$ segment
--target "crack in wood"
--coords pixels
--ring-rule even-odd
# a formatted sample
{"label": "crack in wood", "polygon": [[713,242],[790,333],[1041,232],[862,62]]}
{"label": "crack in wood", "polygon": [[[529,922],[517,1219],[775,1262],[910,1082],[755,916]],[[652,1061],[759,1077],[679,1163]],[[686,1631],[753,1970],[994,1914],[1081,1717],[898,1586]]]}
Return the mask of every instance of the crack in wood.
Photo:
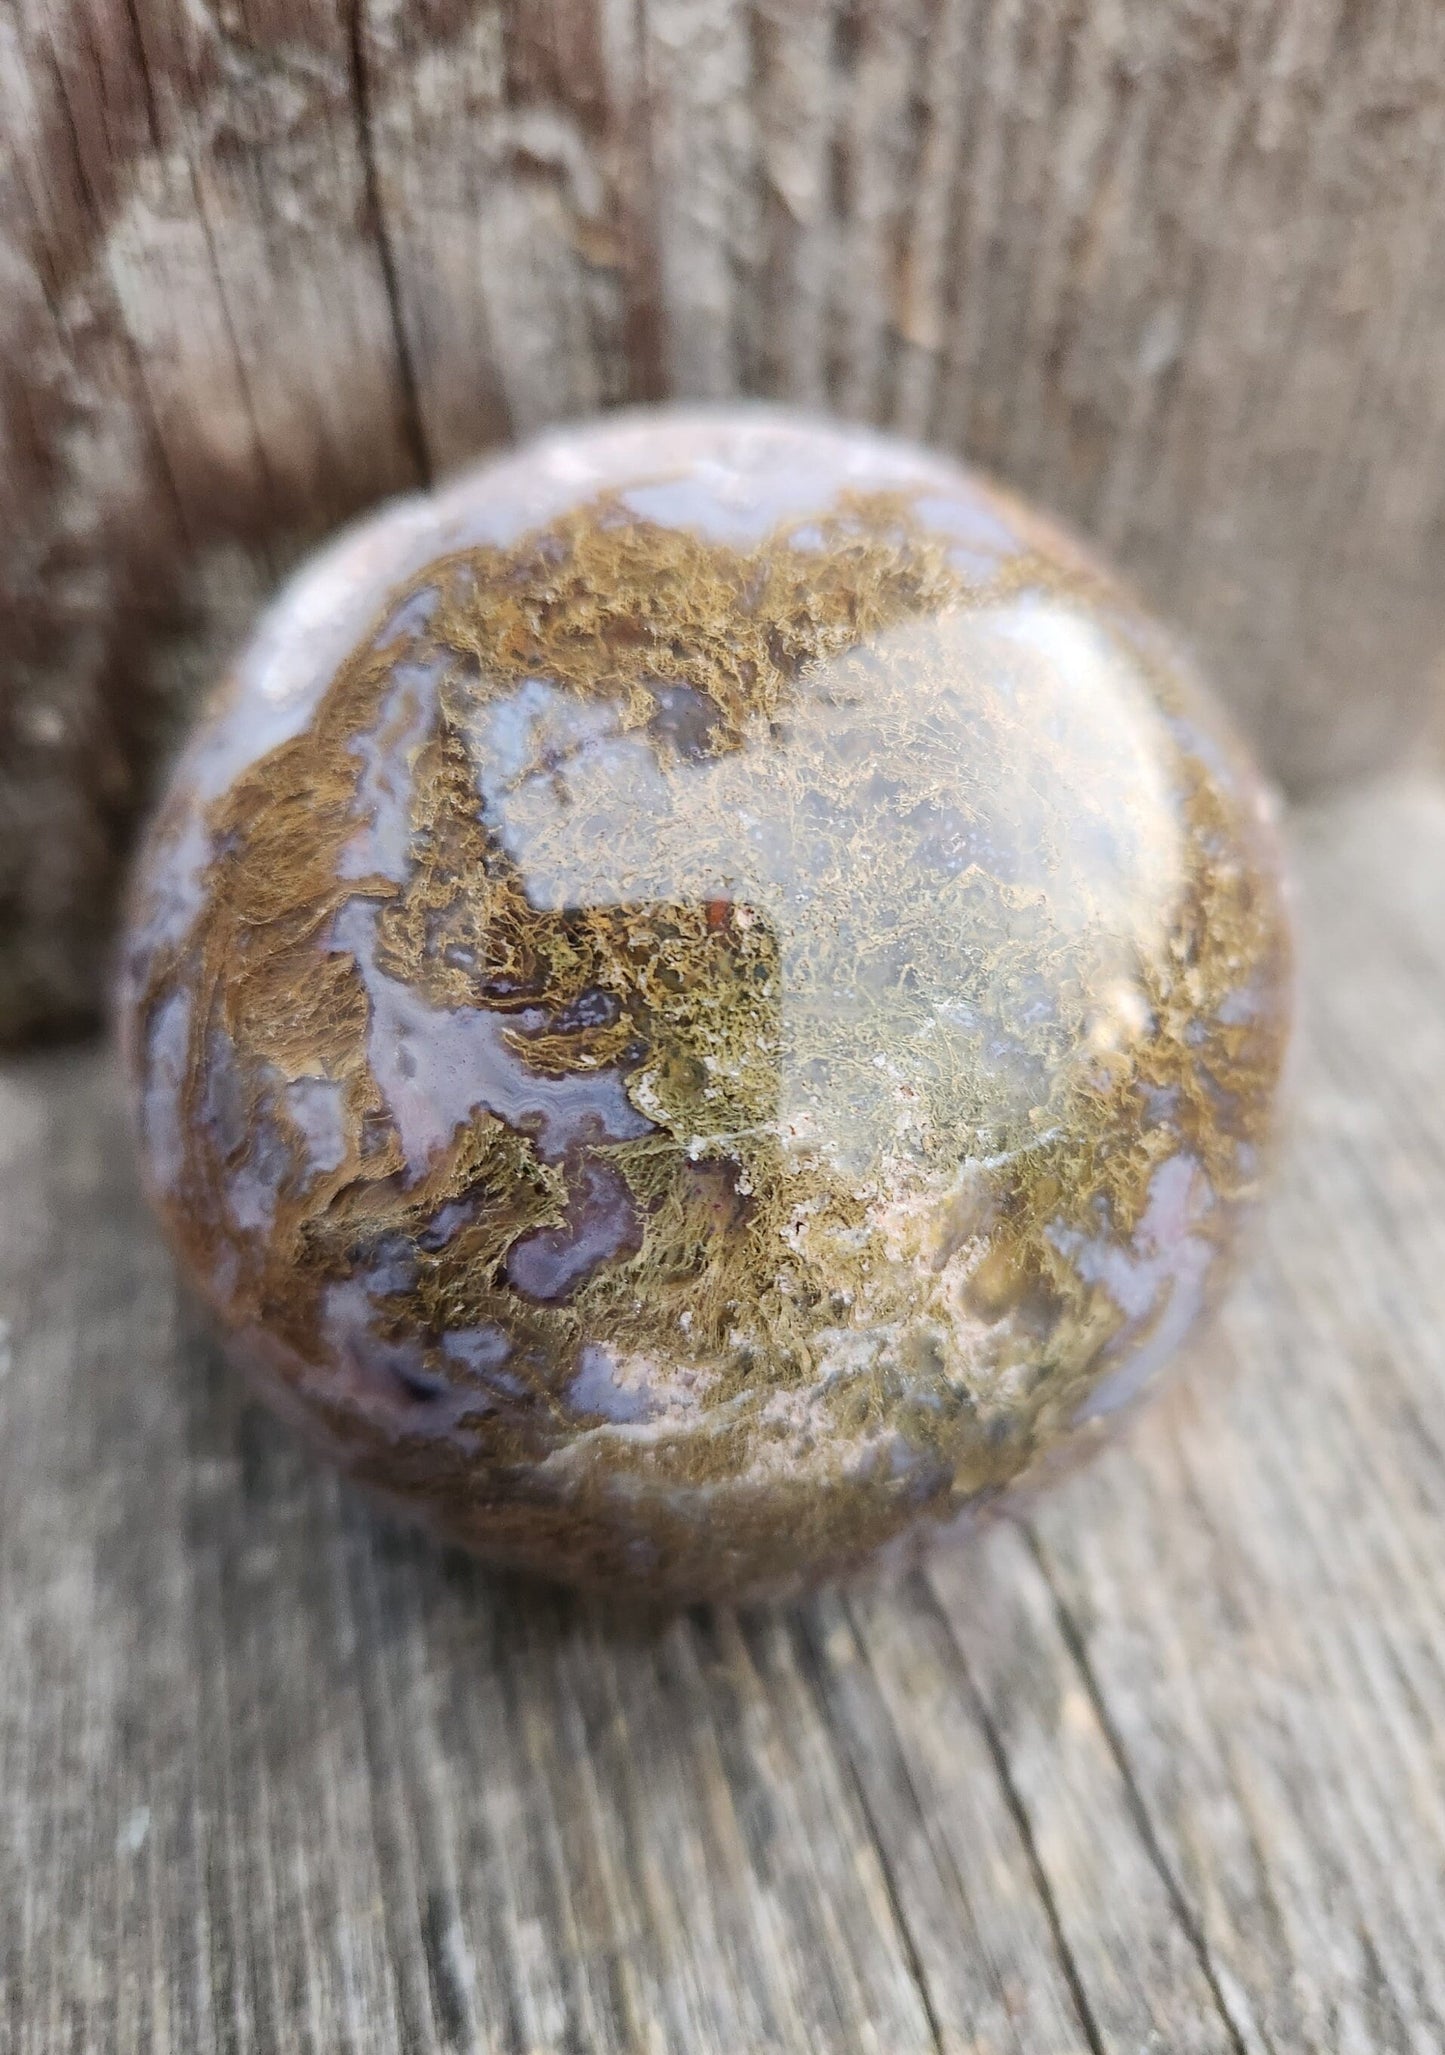
{"label": "crack in wood", "polygon": [[431,487],[435,473],[425,429],[419,386],[404,314],[396,256],[382,195],[373,121],[370,69],[366,56],[365,0],[344,0],[352,106],[363,179],[367,225],[373,243],[389,313],[403,436],[419,485]]}
{"label": "crack in wood", "polygon": [[1128,1812],[1150,1862],[1159,1877],[1170,1906],[1191,1949],[1236,2055],[1251,2055],[1246,2038],[1227,2001],[1205,1934],[1162,1847],[1128,1754],[1093,1667],[1081,1632],[1064,1598],[1035,1528],[1024,1520],[1018,1525],[1051,1596],[1059,1629],[1119,1773]]}
{"label": "crack in wood", "polygon": [[[850,1743],[844,1739],[838,1751],[882,1878],[892,1920],[937,2055],[945,2055],[945,2038],[886,1840]],[[801,1659],[800,1665],[823,1724],[833,1730],[835,1725],[824,1678],[826,1659],[817,1645],[806,1613],[794,1622],[794,1639]],[[850,1611],[844,1609],[859,1648],[865,1645]]]}
{"label": "crack in wood", "polygon": [[1091,2055],[1108,2055],[1108,2050],[1075,1957],[1067,1937],[1055,1894],[1042,1859],[1034,1825],[1010,1766],[1000,1729],[991,1715],[967,1655],[947,1613],[922,1575],[911,1580],[921,1600],[936,1612],[957,1658],[961,1682],[972,1712],[982,1734],[998,1780],[1001,1795],[1018,1833],[1030,1876],[1048,1928],[1062,1974]]}

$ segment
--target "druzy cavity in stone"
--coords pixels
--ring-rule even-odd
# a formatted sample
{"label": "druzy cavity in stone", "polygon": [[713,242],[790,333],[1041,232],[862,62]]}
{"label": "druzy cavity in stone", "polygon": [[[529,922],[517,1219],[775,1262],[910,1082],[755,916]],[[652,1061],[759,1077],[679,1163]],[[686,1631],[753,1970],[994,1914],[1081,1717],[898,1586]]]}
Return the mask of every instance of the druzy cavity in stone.
{"label": "druzy cavity in stone", "polygon": [[189,745],[145,845],[134,886],[121,999],[147,1180],[174,1244],[249,1373],[353,1472],[484,1554],[562,1576],[681,1595],[742,1592],[846,1568],[895,1537],[958,1521],[1068,1445],[1084,1447],[1201,1324],[1261,1166],[1284,1039],[1287,941],[1263,791],[1173,645],[1085,553],[1016,501],[951,462],[872,434],[764,411],[639,414],[553,435],[434,496],[389,507],[317,558],[280,596]]}

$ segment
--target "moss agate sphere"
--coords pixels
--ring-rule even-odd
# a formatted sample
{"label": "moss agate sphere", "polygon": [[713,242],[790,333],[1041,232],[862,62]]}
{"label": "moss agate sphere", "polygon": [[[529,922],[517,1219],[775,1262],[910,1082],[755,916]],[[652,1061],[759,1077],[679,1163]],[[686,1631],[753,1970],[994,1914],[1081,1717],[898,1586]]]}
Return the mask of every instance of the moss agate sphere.
{"label": "moss agate sphere", "polygon": [[951,462],[870,433],[764,411],[637,414],[552,435],[429,498],[390,506],[305,567],[268,614],[183,756],[139,862],[123,963],[123,1010],[147,1182],[183,1262],[249,1374],[353,1473],[475,1550],[557,1576],[682,1596],[773,1588],[847,1567],[895,1538],[960,1520],[1070,1447],[1084,1448],[1201,1324],[1259,1175],[1285,1035],[1286,934],[1263,790],[1171,642],[1082,550],[1013,499]]}

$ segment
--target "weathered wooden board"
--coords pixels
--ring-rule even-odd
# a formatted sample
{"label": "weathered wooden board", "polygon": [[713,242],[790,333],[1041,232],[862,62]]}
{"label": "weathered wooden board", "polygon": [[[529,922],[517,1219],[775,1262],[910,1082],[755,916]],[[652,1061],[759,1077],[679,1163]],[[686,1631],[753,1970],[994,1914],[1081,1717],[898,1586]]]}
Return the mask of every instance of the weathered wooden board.
{"label": "weathered wooden board", "polygon": [[1424,717],[1445,622],[1438,553],[1445,522],[1445,10],[1428,0],[305,0],[8,0],[0,10],[0,1038],[94,1005],[121,848],[160,752],[284,562],[346,514],[547,420],[626,400],[757,393],[890,423],[993,466],[1093,533],[1190,632],[1274,767],[1300,788],[1382,762]]}
{"label": "weathered wooden board", "polygon": [[602,1618],[567,1597],[494,1578],[383,1523],[245,1399],[194,1329],[138,1201],[109,1058],[86,1048],[11,1061],[0,1084],[0,2022],[2,2055],[546,2051],[1015,2055],[1421,2055],[1445,2043],[1445,792],[1422,782],[1335,801],[1295,820],[1306,951],[1297,1109],[1281,1186],[1209,1364],[1087,1475],[899,1589],[832,1592],[792,1609],[692,1613],[657,1631]]}

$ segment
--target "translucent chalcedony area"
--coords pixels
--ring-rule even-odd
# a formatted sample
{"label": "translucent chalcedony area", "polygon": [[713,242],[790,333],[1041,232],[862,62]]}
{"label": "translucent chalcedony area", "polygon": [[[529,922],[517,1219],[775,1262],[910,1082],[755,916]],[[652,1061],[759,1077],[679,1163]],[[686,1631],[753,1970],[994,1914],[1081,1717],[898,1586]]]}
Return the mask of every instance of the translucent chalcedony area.
{"label": "translucent chalcedony area", "polygon": [[765,412],[633,415],[554,436],[348,533],[282,593],[183,756],[137,869],[122,1001],[148,1183],[183,1260],[251,1374],[358,1474],[480,1551],[561,1575],[683,1594],[747,1590],[846,1567],[901,1532],[958,1520],[1070,1443],[1084,1447],[1200,1324],[1260,1168],[1285,1033],[1286,937],[1262,790],[1169,641],[1080,549],[1011,498],[950,462],[871,434]]}

